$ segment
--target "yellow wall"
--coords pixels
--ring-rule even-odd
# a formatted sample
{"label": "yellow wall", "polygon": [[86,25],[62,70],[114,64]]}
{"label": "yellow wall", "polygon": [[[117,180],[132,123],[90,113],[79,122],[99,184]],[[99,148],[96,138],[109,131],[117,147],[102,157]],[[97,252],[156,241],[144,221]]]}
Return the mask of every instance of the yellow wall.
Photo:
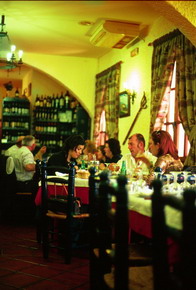
{"label": "yellow wall", "polygon": [[93,114],[94,103],[95,87],[95,76],[97,72],[97,60],[91,58],[69,57],[56,56],[46,55],[30,54],[26,53],[24,57],[24,62],[29,65],[42,71],[49,75],[55,80],[59,83],[67,88],[71,92],[75,95],[81,104],[87,111],[92,118]]}
{"label": "yellow wall", "polygon": [[[113,49],[111,53],[103,57],[99,61],[99,73],[103,70],[121,60],[123,62],[121,66],[121,80],[120,91],[123,91],[127,86],[131,90],[135,89],[137,92],[137,94],[134,105],[131,105],[131,116],[122,118],[119,119],[119,139],[122,144],[133,121],[138,111],[140,106],[140,102],[144,91],[147,98],[147,109],[141,111],[139,118],[136,123],[131,134],[138,133],[142,133],[146,139],[146,143],[148,143],[149,135],[150,113],[151,89],[151,64],[153,48],[154,47],[147,45],[156,39],[169,32],[174,30],[175,28],[170,22],[166,20],[161,16],[153,25],[149,30],[148,36],[144,40],[140,40],[137,44],[127,49],[128,46],[120,51]],[[139,51],[138,55],[131,57],[131,51],[138,47]],[[128,153],[127,142],[122,148],[123,154]]]}
{"label": "yellow wall", "polygon": [[[151,89],[151,62],[153,47],[148,45],[156,39],[176,28],[168,21],[161,16],[149,29],[148,35],[133,46],[129,47],[129,45],[123,49],[112,49],[112,51],[98,60],[90,58],[64,57],[45,55],[25,54],[24,62],[46,73],[59,84],[67,88],[76,96],[92,118],[94,113],[95,79],[95,75],[114,64],[122,60],[121,71],[121,76],[120,91],[122,91],[128,86],[129,89],[136,89],[137,95],[135,102],[131,107],[131,117],[119,118],[119,138],[121,145],[138,111],[143,93],[145,91],[148,102],[148,108],[142,111],[133,129],[132,133],[138,132],[143,133],[148,144],[149,133],[150,111]],[[38,91],[40,90],[41,84],[41,73],[40,76],[34,76],[35,83],[31,85],[34,87],[32,88],[39,87]],[[139,48],[139,54],[133,57],[130,54],[132,50],[137,47]],[[123,154],[128,152],[127,145],[126,143],[122,148]],[[135,83],[139,83],[137,87],[134,87]],[[34,90],[34,99],[36,94]],[[38,78],[40,83],[38,85]]]}

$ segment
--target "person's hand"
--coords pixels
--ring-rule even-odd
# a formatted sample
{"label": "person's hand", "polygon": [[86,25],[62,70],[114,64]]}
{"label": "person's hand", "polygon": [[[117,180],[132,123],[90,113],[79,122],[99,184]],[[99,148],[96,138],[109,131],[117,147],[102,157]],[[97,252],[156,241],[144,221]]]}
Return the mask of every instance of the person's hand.
{"label": "person's hand", "polygon": [[109,170],[113,171],[117,171],[121,168],[120,167],[118,164],[114,163],[110,163],[108,167]]}
{"label": "person's hand", "polygon": [[106,167],[104,163],[100,163],[99,165],[99,169],[102,170],[106,169]]}
{"label": "person's hand", "polygon": [[141,156],[135,157],[135,158],[137,165],[140,161],[146,164],[148,168],[149,166],[150,168],[151,163],[147,157],[143,155],[139,155]]}
{"label": "person's hand", "polygon": [[47,149],[47,147],[46,146],[42,146],[39,151],[41,152],[39,153],[45,154]]}

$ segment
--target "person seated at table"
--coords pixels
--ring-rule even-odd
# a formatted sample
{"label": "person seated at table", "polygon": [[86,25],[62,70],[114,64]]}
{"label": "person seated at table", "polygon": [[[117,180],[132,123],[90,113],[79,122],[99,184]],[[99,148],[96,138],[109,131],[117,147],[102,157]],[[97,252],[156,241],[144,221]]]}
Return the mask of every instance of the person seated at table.
{"label": "person seated at table", "polygon": [[22,145],[22,141],[24,138],[24,136],[20,136],[16,141],[16,143],[7,149],[4,154],[6,156],[11,156],[11,158],[14,153],[15,155],[15,153]]}
{"label": "person seated at table", "polygon": [[126,164],[126,169],[131,171],[137,173],[137,171],[142,170],[143,174],[145,171],[148,175],[149,171],[149,169],[148,165],[138,156],[142,156],[149,160],[149,164],[150,164],[154,165],[156,161],[157,158],[150,153],[150,152],[145,150],[145,139],[143,135],[139,133],[137,133],[129,137],[128,142],[128,148],[130,152],[122,157],[118,162],[118,165],[121,167],[124,160]]}
{"label": "person seated at table", "polygon": [[34,157],[33,153],[32,153],[35,148],[36,144],[35,143],[35,137],[31,135],[28,135],[24,137],[22,141],[22,145],[19,149],[14,152],[16,153],[12,155],[14,163],[16,178],[16,191],[19,192],[32,192],[34,196],[37,191],[38,187],[38,181],[35,177],[34,179],[35,169],[35,164]]}
{"label": "person seated at table", "polygon": [[77,165],[77,161],[76,161],[82,153],[82,150],[83,152],[85,142],[82,136],[73,134],[75,135],[73,135],[69,136],[65,141],[63,147],[61,151],[53,154],[54,155],[51,155],[47,162],[48,166],[55,166],[68,167],[70,164],[70,162],[74,162],[75,164],[76,169],[78,168]]}
{"label": "person seated at table", "polygon": [[101,163],[105,163],[106,162],[105,149],[104,151],[105,146],[103,145],[101,145],[97,147],[96,156],[96,160],[97,160]]}
{"label": "person seated at table", "polygon": [[[4,154],[5,156],[9,156],[13,157],[18,149],[22,147],[22,141],[25,137],[26,136],[21,136],[16,140],[16,144],[13,145],[6,150]],[[43,156],[46,152],[47,148],[46,146],[42,146],[38,152],[34,155],[34,159],[35,161],[39,159],[40,160],[44,159],[43,158]]]}
{"label": "person seated at table", "polygon": [[77,160],[78,164],[81,164],[83,159],[86,162],[84,163],[94,160],[96,160],[96,155],[95,155],[97,148],[96,150],[96,146],[94,142],[90,140],[85,140],[85,146],[82,153],[78,159]]}
{"label": "person seated at table", "polygon": [[154,131],[151,136],[149,144],[149,149],[152,154],[157,157],[157,160],[153,167],[148,159],[144,157],[140,157],[141,160],[146,163],[146,164],[149,168],[151,171],[152,174],[154,170],[154,169],[158,167],[160,168],[162,173],[168,173],[172,171],[181,171],[183,167],[183,165],[178,155],[178,151],[170,135],[167,131],[161,130],[157,131]]}
{"label": "person seated at table", "polygon": [[105,167],[106,169],[106,164],[108,163],[112,164],[111,167],[109,164],[108,168],[113,171],[113,164],[116,163],[121,159],[122,155],[121,154],[120,142],[117,139],[113,138],[109,138],[105,143],[105,147],[104,149],[106,158],[105,163],[100,163],[99,169],[100,168],[102,171]]}

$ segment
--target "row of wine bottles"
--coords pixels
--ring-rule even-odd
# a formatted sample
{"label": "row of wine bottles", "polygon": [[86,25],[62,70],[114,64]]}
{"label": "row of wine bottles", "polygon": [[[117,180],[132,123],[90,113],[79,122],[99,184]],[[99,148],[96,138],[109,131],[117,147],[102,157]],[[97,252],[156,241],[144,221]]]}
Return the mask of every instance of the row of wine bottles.
{"label": "row of wine bottles", "polygon": [[35,105],[35,109],[40,108],[54,108],[62,110],[67,109],[74,108],[76,107],[78,103],[76,99],[70,96],[69,92],[68,91],[64,94],[62,91],[60,95],[59,94],[50,96],[42,96],[44,95],[38,96],[38,95],[36,96]]}
{"label": "row of wine bottles", "polygon": [[19,117],[11,118],[6,116],[5,118],[4,116],[3,123],[3,128],[22,128],[29,129],[29,120],[27,118]]}
{"label": "row of wine bottles", "polygon": [[8,141],[6,141],[7,143],[11,142],[15,143],[19,136],[23,136],[27,135],[27,132],[22,130],[16,132],[16,131],[12,134],[11,135],[9,130],[4,130],[2,134],[2,139],[6,139]]}
{"label": "row of wine bottles", "polygon": [[18,101],[14,102],[15,101],[11,102],[4,102],[3,109],[3,113],[12,114],[26,115],[29,114],[29,103],[27,102],[16,102]]}
{"label": "row of wine bottles", "polygon": [[47,123],[45,122],[37,122],[35,128],[35,132],[38,134],[50,134],[55,133],[57,136],[57,134],[62,135],[69,135],[75,133],[76,133],[76,127],[74,126],[62,126],[58,123],[53,122],[45,124]]}
{"label": "row of wine bottles", "polygon": [[37,144],[39,144],[39,146],[45,146],[50,147],[54,146],[54,147],[58,146],[62,148],[64,141],[63,135],[62,137],[61,135],[58,139],[57,137],[52,135],[48,136],[46,135],[42,136],[42,137],[41,139],[39,135],[36,135]]}
{"label": "row of wine bottles", "polygon": [[63,119],[63,122],[71,122],[75,121],[76,117],[76,110],[78,109],[69,109],[63,112],[55,108],[38,108],[34,110],[34,116],[35,120],[41,120],[39,119],[45,120],[49,120],[60,121],[60,119]]}

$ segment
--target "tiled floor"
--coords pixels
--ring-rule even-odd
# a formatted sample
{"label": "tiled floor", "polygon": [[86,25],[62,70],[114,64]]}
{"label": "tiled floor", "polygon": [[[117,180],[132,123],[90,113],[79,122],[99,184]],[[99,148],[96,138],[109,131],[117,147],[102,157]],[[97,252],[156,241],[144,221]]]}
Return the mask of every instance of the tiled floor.
{"label": "tiled floor", "polygon": [[19,289],[30,290],[34,289],[39,290],[45,290],[49,289],[64,290],[78,289],[85,290],[89,289],[89,282],[88,269],[89,263],[87,250],[81,249],[74,252],[72,263],[69,265],[64,264],[61,256],[53,250],[48,261],[44,260],[42,256],[41,246],[35,240],[35,225],[26,225],[10,224],[0,223],[0,248],[1,252],[0,259],[0,290],[10,290]]}

